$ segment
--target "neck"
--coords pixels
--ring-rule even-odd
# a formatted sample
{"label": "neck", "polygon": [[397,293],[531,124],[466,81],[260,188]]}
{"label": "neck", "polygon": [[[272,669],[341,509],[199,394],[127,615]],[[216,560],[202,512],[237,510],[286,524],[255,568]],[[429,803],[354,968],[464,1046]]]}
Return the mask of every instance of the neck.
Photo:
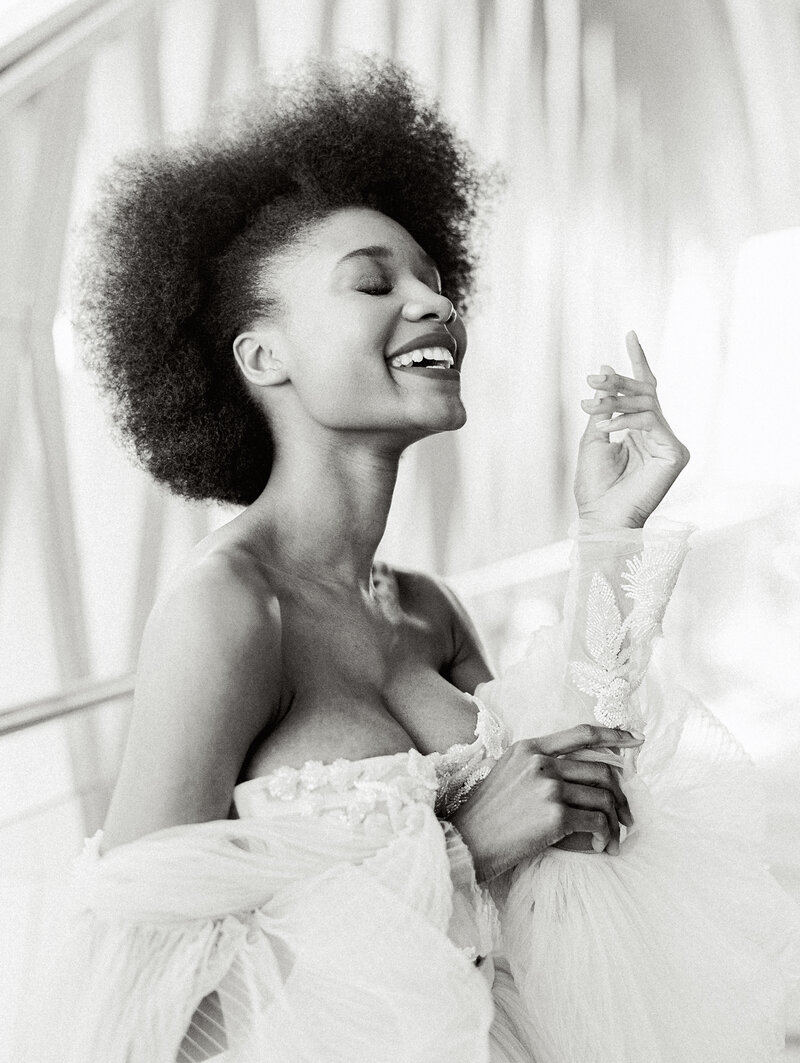
{"label": "neck", "polygon": [[400,448],[391,449],[364,438],[327,439],[284,439],[275,458],[268,485],[246,512],[255,547],[265,562],[302,576],[368,588],[375,553],[384,533],[397,476]]}

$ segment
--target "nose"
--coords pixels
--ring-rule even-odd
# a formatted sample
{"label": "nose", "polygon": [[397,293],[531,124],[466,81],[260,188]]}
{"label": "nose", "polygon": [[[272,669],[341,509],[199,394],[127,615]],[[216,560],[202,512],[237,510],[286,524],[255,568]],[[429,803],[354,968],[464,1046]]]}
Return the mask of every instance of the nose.
{"label": "nose", "polygon": [[442,323],[453,320],[455,311],[452,302],[445,296],[437,293],[429,289],[428,292],[406,302],[403,307],[403,317],[408,321],[435,320]]}

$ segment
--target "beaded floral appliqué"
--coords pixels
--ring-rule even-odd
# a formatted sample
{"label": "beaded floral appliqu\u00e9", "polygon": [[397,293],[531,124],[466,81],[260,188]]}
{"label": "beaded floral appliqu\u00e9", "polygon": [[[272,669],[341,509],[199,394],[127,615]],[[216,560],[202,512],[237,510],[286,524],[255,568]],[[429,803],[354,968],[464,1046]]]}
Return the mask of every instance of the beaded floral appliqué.
{"label": "beaded floral appliqu\u00e9", "polygon": [[570,675],[577,689],[596,698],[594,717],[603,725],[613,727],[625,726],[633,722],[627,701],[644,679],[648,657],[645,653],[636,664],[632,658],[634,646],[658,633],[668,600],[675,585],[685,551],[683,544],[649,544],[643,553],[626,561],[626,571],[621,575],[620,585],[633,607],[623,620],[613,587],[600,571],[593,574],[588,594],[585,645],[590,661],[573,661],[570,665]]}
{"label": "beaded floral appliqu\u00e9", "polygon": [[459,744],[441,754],[434,755],[438,786],[435,809],[438,817],[446,819],[461,806],[478,783],[487,777],[508,744],[508,733],[501,720],[478,699],[472,696],[478,710],[475,731],[477,742],[470,744]]}
{"label": "beaded floral appliqu\u00e9", "polygon": [[[384,807],[393,816],[405,805],[417,801],[430,801],[437,788],[436,774],[425,762],[425,758],[414,749],[394,756],[370,758],[360,761],[341,759],[328,764],[317,761],[309,761],[299,768],[284,766],[276,769],[263,779],[264,788],[272,798],[293,803],[303,816],[330,812],[354,825],[361,822],[379,807]],[[406,772],[397,771],[397,765],[405,759]]]}
{"label": "beaded floral appliqu\u00e9", "polygon": [[478,698],[472,698],[477,707],[475,742],[454,745],[442,753],[423,754],[413,748],[406,752],[354,761],[343,759],[328,763],[312,760],[299,767],[283,766],[260,778],[260,786],[271,799],[290,804],[303,815],[329,815],[354,825],[362,823],[374,812],[384,811],[393,821],[406,806],[419,802],[434,806],[438,816],[445,818],[458,808],[477,784],[486,777],[508,744],[509,736],[502,722]]}

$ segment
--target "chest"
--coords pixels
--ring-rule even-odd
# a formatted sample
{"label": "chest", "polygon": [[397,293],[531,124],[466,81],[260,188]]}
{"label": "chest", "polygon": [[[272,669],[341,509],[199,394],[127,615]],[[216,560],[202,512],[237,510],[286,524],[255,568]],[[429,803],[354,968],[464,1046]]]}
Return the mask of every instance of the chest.
{"label": "chest", "polygon": [[407,751],[412,747],[425,754],[473,740],[476,720],[474,703],[449,681],[449,666],[454,654],[453,636],[445,617],[414,602],[383,601],[378,608],[365,608],[358,602],[316,599],[287,603],[283,610],[283,684],[287,708],[276,728],[256,739],[241,778],[252,778],[284,765],[299,767],[310,759],[328,763],[340,758],[355,760]]}

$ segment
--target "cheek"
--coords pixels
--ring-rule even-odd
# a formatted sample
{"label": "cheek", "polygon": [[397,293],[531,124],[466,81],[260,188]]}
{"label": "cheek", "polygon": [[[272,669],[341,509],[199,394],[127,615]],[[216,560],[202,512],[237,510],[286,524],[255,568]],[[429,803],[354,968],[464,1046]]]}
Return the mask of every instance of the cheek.
{"label": "cheek", "polygon": [[[382,354],[391,334],[391,328],[378,313],[369,314],[369,307],[356,310],[341,305],[329,306],[321,303],[309,311],[305,320],[296,323],[290,332],[291,354],[296,383],[305,389],[314,390],[335,385],[337,393],[348,387],[352,393],[359,381],[375,383],[380,380],[391,380]],[[357,389],[352,398],[358,398]]]}
{"label": "cheek", "polygon": [[314,419],[334,427],[360,424],[365,418],[371,422],[377,414],[384,417],[397,400],[395,384],[385,363],[379,343],[373,336],[372,343],[359,330],[345,329],[340,321],[325,334],[322,330],[317,334],[310,330],[296,336],[292,357],[292,381],[298,401]]}

